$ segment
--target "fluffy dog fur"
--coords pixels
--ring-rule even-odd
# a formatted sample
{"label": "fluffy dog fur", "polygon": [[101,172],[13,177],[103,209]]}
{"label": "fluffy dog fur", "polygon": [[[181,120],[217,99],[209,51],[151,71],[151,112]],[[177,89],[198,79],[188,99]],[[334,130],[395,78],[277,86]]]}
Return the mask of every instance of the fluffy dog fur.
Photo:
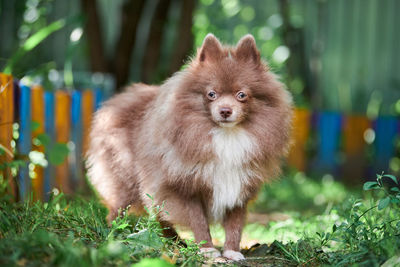
{"label": "fluffy dog fur", "polygon": [[130,205],[134,211],[139,212],[146,206],[151,206],[152,202],[146,194],[153,196],[155,204],[164,204],[165,211],[158,217],[168,236],[176,236],[173,224],[189,227],[194,233],[197,242],[206,240],[202,250],[215,256],[221,255],[213,246],[209,230],[209,223],[221,222],[225,228],[226,236],[223,256],[235,260],[243,259],[239,245],[248,201],[254,198],[262,182],[267,181],[279,173],[281,159],[287,152],[292,112],[292,103],[290,95],[276,77],[261,60],[254,39],[251,35],[244,36],[235,47],[222,46],[215,36],[208,34],[196,56],[185,70],[179,72],[159,87],[137,84],[128,87],[126,91],[107,101],[94,117],[91,133],[88,163],[90,180],[109,209],[108,221],[114,220],[119,209]]}

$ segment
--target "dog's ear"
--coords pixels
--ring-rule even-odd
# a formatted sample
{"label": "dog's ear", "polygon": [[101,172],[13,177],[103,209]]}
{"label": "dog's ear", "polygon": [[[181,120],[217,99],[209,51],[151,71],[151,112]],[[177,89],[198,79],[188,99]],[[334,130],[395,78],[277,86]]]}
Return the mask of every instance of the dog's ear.
{"label": "dog's ear", "polygon": [[258,51],[254,37],[250,34],[246,35],[240,39],[236,47],[235,53],[235,57],[239,60],[244,61],[251,61],[258,64],[260,61],[260,52]]}
{"label": "dog's ear", "polygon": [[219,41],[213,34],[209,33],[205,38],[201,47],[198,53],[198,60],[201,62],[212,61],[217,60],[221,58],[223,54],[222,47]]}

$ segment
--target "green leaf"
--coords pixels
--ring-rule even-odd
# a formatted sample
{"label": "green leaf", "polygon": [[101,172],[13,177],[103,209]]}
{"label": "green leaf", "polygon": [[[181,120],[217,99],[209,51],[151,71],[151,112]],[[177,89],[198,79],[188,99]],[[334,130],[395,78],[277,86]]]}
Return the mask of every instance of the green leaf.
{"label": "green leaf", "polygon": [[55,165],[59,165],[63,163],[67,157],[69,152],[68,146],[65,144],[60,143],[56,143],[49,151],[48,155],[48,159],[51,164]]}
{"label": "green leaf", "polygon": [[378,206],[378,210],[381,210],[385,208],[390,204],[390,199],[391,201],[390,197],[386,197],[382,199],[379,202]]}
{"label": "green leaf", "polygon": [[392,187],[390,190],[394,192],[400,192],[400,189],[397,187]]}
{"label": "green leaf", "polygon": [[175,266],[161,259],[156,258],[150,259],[152,258],[144,258],[139,262],[133,265],[135,267],[170,267]]}
{"label": "green leaf", "polygon": [[35,131],[39,129],[40,125],[40,123],[36,121],[32,121],[31,124],[31,131]]}
{"label": "green leaf", "polygon": [[398,255],[396,255],[392,257],[385,261],[381,266],[384,267],[394,266],[398,266],[400,262],[400,256]]}
{"label": "green leaf", "polygon": [[383,175],[383,177],[385,177],[389,178],[395,182],[397,185],[398,183],[397,178],[395,176],[387,174]]}
{"label": "green leaf", "polygon": [[330,233],[326,233],[325,238],[327,240],[329,240],[331,234]]}
{"label": "green leaf", "polygon": [[39,134],[36,138],[40,143],[40,145],[42,145],[46,147],[50,144],[51,139],[50,138],[47,134]]}
{"label": "green leaf", "polygon": [[15,168],[24,167],[27,163],[27,162],[23,160],[14,160],[10,162],[9,165],[11,167],[17,167]]}
{"label": "green leaf", "polygon": [[378,183],[373,181],[368,182],[364,183],[364,184],[363,188],[366,192],[367,190],[376,189],[380,187]]}
{"label": "green leaf", "polygon": [[163,247],[163,243],[160,237],[155,232],[148,230],[150,229],[147,229],[131,234],[127,236],[129,240],[139,245],[145,246],[156,249],[161,249]]}
{"label": "green leaf", "polygon": [[127,223],[125,223],[120,225],[115,229],[124,229],[130,225]]}
{"label": "green leaf", "polygon": [[400,203],[400,199],[394,198],[392,198],[391,201],[391,203],[395,204],[399,204]]}

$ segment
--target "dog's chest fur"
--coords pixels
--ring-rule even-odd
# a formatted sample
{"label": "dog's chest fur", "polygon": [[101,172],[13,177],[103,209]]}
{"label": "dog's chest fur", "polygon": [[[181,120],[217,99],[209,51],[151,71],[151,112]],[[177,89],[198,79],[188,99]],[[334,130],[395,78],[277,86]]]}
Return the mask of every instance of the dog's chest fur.
{"label": "dog's chest fur", "polygon": [[251,135],[243,129],[239,128],[218,128],[211,131],[214,154],[218,157],[214,161],[210,163],[213,192],[213,202],[210,214],[215,221],[219,221],[223,218],[225,211],[243,204],[241,196],[242,187],[247,183],[252,174],[251,169],[245,164],[250,161],[256,145]]}

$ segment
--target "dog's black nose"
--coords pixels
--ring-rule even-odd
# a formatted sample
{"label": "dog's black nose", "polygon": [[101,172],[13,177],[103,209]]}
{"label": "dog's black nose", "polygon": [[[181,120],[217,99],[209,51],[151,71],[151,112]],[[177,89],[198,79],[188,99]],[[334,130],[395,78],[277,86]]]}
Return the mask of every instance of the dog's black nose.
{"label": "dog's black nose", "polygon": [[220,115],[224,118],[226,119],[227,118],[232,115],[232,109],[229,107],[222,107],[220,110]]}

